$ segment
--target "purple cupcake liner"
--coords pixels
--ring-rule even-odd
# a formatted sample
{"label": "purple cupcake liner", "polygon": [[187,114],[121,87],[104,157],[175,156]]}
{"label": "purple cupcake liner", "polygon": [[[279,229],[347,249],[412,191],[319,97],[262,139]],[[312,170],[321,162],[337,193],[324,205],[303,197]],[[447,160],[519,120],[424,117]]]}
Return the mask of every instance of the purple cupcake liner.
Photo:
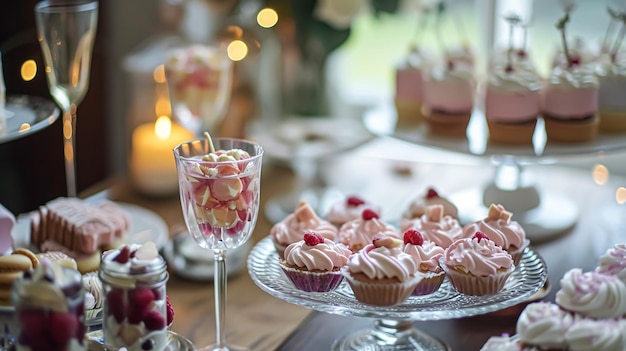
{"label": "purple cupcake liner", "polygon": [[343,277],[339,271],[319,272],[313,272],[287,267],[282,264],[280,265],[284,273],[297,289],[307,292],[328,292],[336,289],[343,280]]}

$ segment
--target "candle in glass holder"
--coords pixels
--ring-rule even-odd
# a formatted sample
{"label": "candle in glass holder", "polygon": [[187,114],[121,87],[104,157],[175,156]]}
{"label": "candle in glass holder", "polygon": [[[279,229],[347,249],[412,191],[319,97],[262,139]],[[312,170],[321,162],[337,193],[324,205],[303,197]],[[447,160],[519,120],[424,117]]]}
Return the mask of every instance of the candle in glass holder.
{"label": "candle in glass holder", "polygon": [[136,189],[147,195],[160,196],[174,195],[178,190],[178,184],[175,160],[173,154],[173,148],[179,144],[193,138],[193,134],[179,125],[173,122],[166,116],[160,116],[155,123],[147,123],[138,126],[132,133],[132,145],[130,161],[130,170],[131,180]]}

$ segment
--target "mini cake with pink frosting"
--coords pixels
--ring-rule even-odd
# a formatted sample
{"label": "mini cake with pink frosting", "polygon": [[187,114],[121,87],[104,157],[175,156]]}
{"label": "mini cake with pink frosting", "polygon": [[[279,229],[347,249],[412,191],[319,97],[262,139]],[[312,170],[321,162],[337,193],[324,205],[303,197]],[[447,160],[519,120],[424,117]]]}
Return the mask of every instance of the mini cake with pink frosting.
{"label": "mini cake with pink frosting", "polygon": [[607,250],[606,253],[599,258],[599,264],[595,271],[600,273],[609,275],[613,275],[620,279],[624,283],[626,284],[626,243],[621,243],[614,245],[614,247]]}
{"label": "mini cake with pink frosting", "polygon": [[423,278],[412,293],[413,296],[421,296],[430,294],[438,290],[445,278],[445,272],[441,266],[439,260],[443,255],[444,249],[430,241],[424,240],[421,234],[415,230],[409,230],[404,233],[404,242],[403,251],[413,257],[418,265],[419,272],[423,274]]}
{"label": "mini cake with pink frosting", "polygon": [[339,227],[347,222],[361,217],[362,213],[365,209],[370,209],[379,214],[381,213],[380,207],[373,204],[358,196],[352,195],[333,204],[329,212],[326,216],[326,219],[335,225]]}
{"label": "mini cake with pink frosting", "polygon": [[462,237],[466,238],[470,238],[477,232],[482,232],[497,245],[501,247],[511,255],[516,266],[522,258],[525,249],[529,245],[529,241],[526,237],[525,229],[517,222],[512,220],[512,213],[508,211],[501,205],[491,204],[488,210],[487,217],[477,222],[466,224],[463,228],[463,232]]}
{"label": "mini cake with pink frosting", "polygon": [[309,231],[313,231],[325,238],[335,241],[338,229],[328,221],[320,218],[306,201],[301,201],[298,205],[294,212],[290,214],[281,221],[277,223],[271,228],[270,233],[273,243],[280,258],[284,258],[283,254],[286,247],[290,244],[301,240],[305,232]]}
{"label": "mini cake with pink frosting", "polygon": [[463,230],[458,221],[450,215],[444,215],[444,206],[437,204],[428,206],[425,214],[418,218],[410,220],[404,219],[401,224],[401,230],[405,232],[412,229],[420,232],[424,239],[432,242],[436,245],[446,249],[449,246],[457,239],[461,237]]}
{"label": "mini cake with pink frosting", "polygon": [[471,238],[459,239],[446,248],[442,260],[444,269],[452,284],[456,290],[465,295],[482,296],[495,294],[502,290],[506,282],[515,269],[511,256],[499,246],[498,246],[483,233],[478,232]]}
{"label": "mini cake with pink frosting", "polygon": [[392,306],[400,304],[407,300],[423,277],[414,258],[402,250],[403,241],[397,238],[385,236],[387,237],[377,237],[360,251],[350,256],[347,264],[341,271],[349,284],[357,300],[366,304],[378,306]]}
{"label": "mini cake with pink frosting", "polygon": [[423,113],[429,133],[436,136],[457,137],[465,137],[474,104],[474,96],[475,84],[472,70],[461,64],[456,63],[456,61],[448,60],[446,67],[438,67],[434,69],[424,78],[424,102]]}
{"label": "mini cake with pink frosting", "polygon": [[379,214],[370,209],[367,209],[362,212],[361,217],[347,222],[339,228],[337,237],[339,242],[349,247],[352,252],[357,252],[372,241],[375,237],[386,236],[397,237],[399,240],[400,236],[397,229],[391,225],[386,223],[380,219]]}
{"label": "mini cake with pink frosting", "polygon": [[294,285],[298,289],[309,292],[327,292],[336,289],[343,280],[343,276],[339,269],[346,264],[352,252],[342,244],[338,244],[314,232],[306,232],[301,240],[291,244],[285,249],[284,258],[279,261],[282,269],[286,275]]}
{"label": "mini cake with pink frosting", "polygon": [[451,201],[446,198],[441,196],[433,187],[429,187],[424,195],[421,195],[412,200],[403,214],[403,218],[410,219],[418,218],[425,214],[428,206],[438,204],[443,206],[443,215],[448,215],[454,218],[458,218],[458,209]]}

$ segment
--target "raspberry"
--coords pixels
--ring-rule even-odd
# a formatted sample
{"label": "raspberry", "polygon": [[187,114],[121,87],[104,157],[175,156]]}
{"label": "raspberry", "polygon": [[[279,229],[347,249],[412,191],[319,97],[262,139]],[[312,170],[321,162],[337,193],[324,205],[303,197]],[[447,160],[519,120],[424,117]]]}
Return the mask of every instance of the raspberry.
{"label": "raspberry", "polygon": [[124,246],[120,251],[117,256],[112,260],[114,261],[123,264],[127,263],[129,261],[131,252],[130,253],[130,249],[128,246]]}
{"label": "raspberry", "polygon": [[33,338],[38,336],[48,329],[46,316],[45,316],[43,311],[39,309],[27,309],[19,308],[17,311],[17,317],[22,325],[27,325],[29,328],[24,328],[21,332],[23,334]]}
{"label": "raspberry", "polygon": [[173,322],[174,316],[175,314],[173,306],[172,306],[170,301],[169,296],[166,296],[166,300],[167,316],[167,325],[171,325]]}
{"label": "raspberry", "polygon": [[437,198],[439,197],[438,193],[432,188],[429,188],[427,192],[426,198],[428,199]]}
{"label": "raspberry", "polygon": [[364,204],[366,202],[360,198],[356,196],[351,196],[346,199],[346,201],[347,205],[351,207],[356,207]]}
{"label": "raspberry", "polygon": [[165,321],[161,315],[161,314],[154,310],[147,312],[143,320],[144,323],[146,328],[151,331],[164,329],[166,325]]}
{"label": "raspberry", "polygon": [[150,289],[140,287],[129,291],[129,304],[127,313],[127,317],[130,323],[136,324],[140,322],[144,317],[147,311],[149,306],[155,299],[154,292]]}
{"label": "raspberry", "polygon": [[422,246],[424,241],[422,235],[417,230],[412,229],[408,230],[404,233],[404,244],[409,244]]}
{"label": "raspberry", "polygon": [[572,67],[580,65],[581,61],[581,60],[580,56],[574,55],[576,56],[572,56],[569,63],[569,66]]}
{"label": "raspberry", "polygon": [[518,57],[522,58],[526,58],[527,56],[527,54],[525,50],[523,49],[518,49],[516,53]]}
{"label": "raspberry", "polygon": [[124,320],[125,316],[124,290],[119,289],[113,289],[107,293],[106,298],[106,303],[109,314],[114,316],[115,320],[120,323]]}
{"label": "raspberry", "polygon": [[489,239],[489,237],[485,234],[481,232],[477,231],[472,238],[473,239],[477,239],[479,243],[482,239],[490,240]]}
{"label": "raspberry", "polygon": [[324,238],[322,236],[317,233],[310,231],[312,232],[306,232],[304,235],[304,239],[305,243],[309,246],[314,246],[316,245],[324,242]]}
{"label": "raspberry", "polygon": [[49,320],[50,334],[53,340],[56,345],[66,345],[75,334],[76,336],[77,329],[80,328],[80,324],[78,320],[75,315],[69,313],[57,312],[53,312],[51,315]]}
{"label": "raspberry", "polygon": [[378,219],[379,217],[379,216],[376,212],[371,209],[365,209],[362,213],[362,219],[365,220],[370,220],[374,218]]}

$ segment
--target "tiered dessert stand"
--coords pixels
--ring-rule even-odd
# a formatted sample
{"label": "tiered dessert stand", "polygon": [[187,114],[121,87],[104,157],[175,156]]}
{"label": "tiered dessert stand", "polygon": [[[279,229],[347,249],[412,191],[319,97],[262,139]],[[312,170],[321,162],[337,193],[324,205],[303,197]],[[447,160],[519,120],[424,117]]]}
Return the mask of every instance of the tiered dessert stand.
{"label": "tiered dessert stand", "polygon": [[0,122],[4,124],[0,128],[0,144],[21,138],[41,130],[54,123],[60,114],[60,110],[55,103],[48,99],[36,96],[20,95],[10,95],[6,97],[6,104],[4,109],[0,109]]}
{"label": "tiered dessert stand", "polygon": [[470,296],[457,293],[447,279],[436,293],[420,297],[411,297],[403,304],[390,307],[377,307],[361,303],[355,299],[351,289],[345,281],[334,291],[326,293],[309,293],[296,289],[283,273],[278,262],[279,259],[270,237],[265,237],[250,252],[248,260],[248,271],[254,282],[263,290],[273,296],[288,302],[326,313],[348,316],[370,318],[374,321],[372,328],[351,334],[335,341],[332,347],[333,351],[362,350],[405,350],[450,351],[444,340],[440,340],[414,327],[413,321],[431,321],[467,317],[497,311],[522,303],[540,290],[547,281],[547,273],[545,262],[537,253],[530,249],[526,249],[523,258],[501,292],[488,296]]}

